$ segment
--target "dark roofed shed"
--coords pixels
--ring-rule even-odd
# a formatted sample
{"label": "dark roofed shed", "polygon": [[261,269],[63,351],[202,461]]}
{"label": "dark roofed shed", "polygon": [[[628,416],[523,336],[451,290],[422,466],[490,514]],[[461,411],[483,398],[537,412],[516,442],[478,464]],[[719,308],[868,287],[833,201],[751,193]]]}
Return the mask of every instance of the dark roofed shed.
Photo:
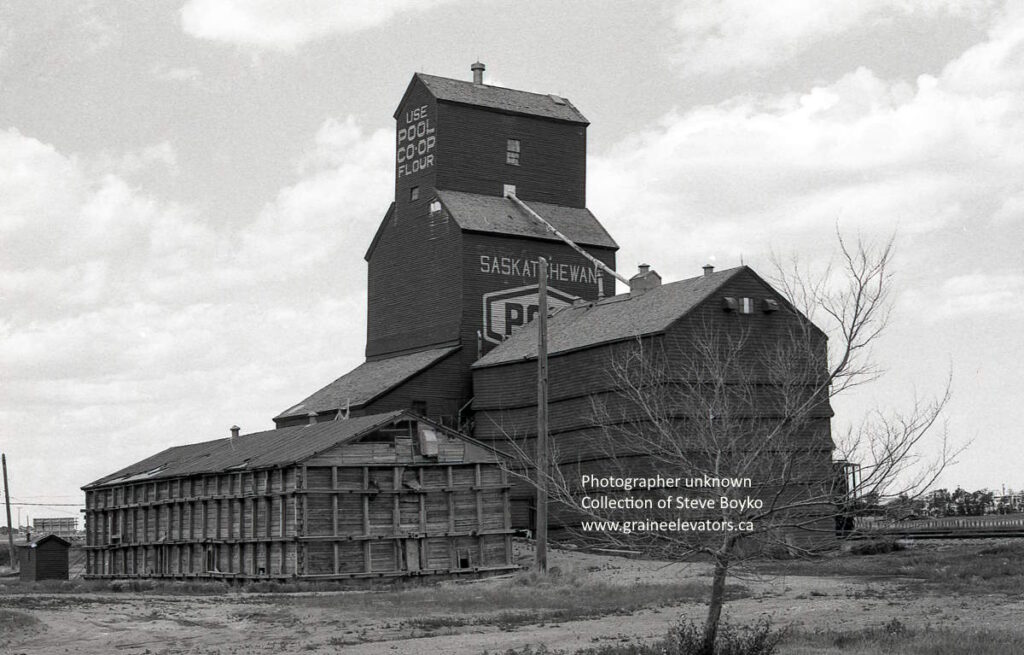
{"label": "dark roofed shed", "polygon": [[67,580],[69,575],[69,556],[70,542],[56,535],[50,534],[19,545],[18,550],[21,580],[26,581],[57,580]]}

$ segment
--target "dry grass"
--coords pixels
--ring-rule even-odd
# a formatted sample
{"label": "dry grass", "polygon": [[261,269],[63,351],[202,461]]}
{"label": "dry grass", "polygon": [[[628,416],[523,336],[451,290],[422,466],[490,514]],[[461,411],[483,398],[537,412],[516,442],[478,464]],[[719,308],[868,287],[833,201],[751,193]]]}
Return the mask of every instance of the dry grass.
{"label": "dry grass", "polygon": [[[691,621],[682,621],[669,630],[664,638],[653,642],[634,641],[580,649],[575,651],[575,655],[692,655],[700,652],[703,644],[703,631],[701,626]],[[745,626],[736,626],[723,621],[719,626],[715,647],[715,655],[775,655],[780,641],[785,637],[786,631],[773,629],[768,619],[762,619],[753,625]],[[508,650],[496,655],[568,655],[566,651],[549,649],[542,645]]]}
{"label": "dry grass", "polygon": [[[818,632],[772,631],[769,625],[742,627],[722,633],[715,655],[819,655],[823,653],[849,655],[1005,655],[1024,652],[1024,636],[1007,631],[987,629],[928,627],[917,630],[909,628],[896,619],[886,624],[851,632],[824,631]],[[630,642],[578,650],[575,655],[686,655],[697,652],[699,633],[691,623],[682,634],[677,627],[662,640],[650,643]],[[494,655],[567,655],[566,651],[549,649],[543,646],[529,646],[494,653]]]}
{"label": "dry grass", "polygon": [[[500,625],[572,620],[615,614],[631,613],[643,607],[666,606],[689,602],[704,602],[708,593],[708,585],[702,581],[671,582],[628,586],[606,584],[578,574],[543,576],[529,572],[521,572],[497,583],[450,585],[399,590],[346,594],[333,594],[296,597],[287,601],[291,606],[328,608],[338,610],[360,610],[371,614],[384,611],[396,618],[408,617],[424,627],[442,627],[473,624]],[[740,587],[730,587],[731,597],[740,597],[746,592]]]}
{"label": "dry grass", "polygon": [[779,655],[816,655],[823,652],[850,655],[948,655],[952,653],[976,655],[1007,655],[1013,653],[1024,653],[1024,636],[1007,630],[1000,630],[975,628],[927,627],[920,629],[911,629],[895,620],[884,625],[851,632],[826,631],[814,633],[791,633],[786,639]]}
{"label": "dry grass", "polygon": [[757,563],[754,568],[761,573],[826,577],[831,576],[850,576],[888,580],[903,579],[908,589],[946,594],[1018,594],[1024,586],[1024,568],[1019,565],[1024,559],[1024,540],[998,543],[988,542],[944,542],[918,543],[904,550],[866,555],[844,554],[813,560],[778,561]]}
{"label": "dry grass", "polygon": [[38,631],[44,627],[38,618],[29,614],[16,610],[4,608],[0,608],[0,652],[6,652],[5,648],[13,637],[24,634],[29,631]]}

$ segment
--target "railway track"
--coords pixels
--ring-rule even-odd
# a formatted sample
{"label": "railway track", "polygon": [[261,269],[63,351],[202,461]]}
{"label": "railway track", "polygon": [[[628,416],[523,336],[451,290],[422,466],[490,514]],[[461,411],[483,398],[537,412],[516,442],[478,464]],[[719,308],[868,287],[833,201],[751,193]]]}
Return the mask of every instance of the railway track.
{"label": "railway track", "polygon": [[848,537],[854,539],[869,539],[881,537],[919,539],[966,539],[989,538],[1011,538],[1024,537],[1024,516],[1020,515],[1006,516],[956,517],[906,521],[873,521],[857,527]]}

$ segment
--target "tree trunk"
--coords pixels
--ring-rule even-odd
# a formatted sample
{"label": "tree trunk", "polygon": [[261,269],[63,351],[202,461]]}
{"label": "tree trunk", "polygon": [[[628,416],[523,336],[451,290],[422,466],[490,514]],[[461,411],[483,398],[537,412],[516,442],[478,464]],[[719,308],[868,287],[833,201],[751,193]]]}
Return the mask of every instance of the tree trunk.
{"label": "tree trunk", "polygon": [[724,594],[729,562],[728,554],[716,556],[712,584],[712,588],[707,617],[704,629],[703,642],[698,655],[714,655],[714,650],[721,613],[724,602]]}

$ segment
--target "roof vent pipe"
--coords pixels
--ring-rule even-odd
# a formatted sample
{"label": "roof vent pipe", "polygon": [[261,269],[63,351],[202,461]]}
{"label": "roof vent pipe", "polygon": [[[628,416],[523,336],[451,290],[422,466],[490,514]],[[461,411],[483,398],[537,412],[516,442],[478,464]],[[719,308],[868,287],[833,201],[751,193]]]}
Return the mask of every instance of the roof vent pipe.
{"label": "roof vent pipe", "polygon": [[473,74],[473,83],[476,85],[483,85],[483,74],[485,70],[485,65],[478,61],[471,65],[471,70]]}
{"label": "roof vent pipe", "polygon": [[707,264],[702,267],[704,272],[704,276],[710,276],[714,271],[714,266],[709,264]]}
{"label": "roof vent pipe", "polygon": [[236,425],[234,425],[230,428],[231,438],[237,438],[239,435],[240,431],[240,427]]}

